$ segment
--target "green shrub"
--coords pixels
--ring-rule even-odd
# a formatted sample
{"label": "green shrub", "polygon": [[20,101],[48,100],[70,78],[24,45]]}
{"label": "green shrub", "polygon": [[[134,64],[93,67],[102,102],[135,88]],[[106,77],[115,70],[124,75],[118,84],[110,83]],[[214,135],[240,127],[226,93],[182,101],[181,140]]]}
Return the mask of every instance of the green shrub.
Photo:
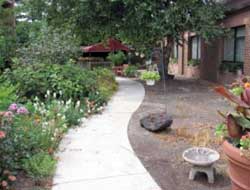
{"label": "green shrub", "polygon": [[105,69],[105,70],[100,69],[95,71],[91,71],[72,64],[62,65],[58,65],[36,64],[34,65],[25,65],[16,67],[13,71],[7,71],[4,75],[6,79],[11,81],[13,84],[17,84],[17,90],[18,94],[23,101],[27,101],[28,99],[32,99],[37,96],[40,99],[44,99],[47,91],[59,93],[60,92],[62,94],[61,99],[66,101],[70,99],[74,102],[89,97],[89,95],[98,91],[103,103],[106,102],[108,97],[113,93],[113,89],[116,85],[114,77],[109,70]]}
{"label": "green shrub", "polygon": [[116,90],[117,90],[118,86],[117,82],[116,82],[114,73],[107,69],[97,69],[93,71],[96,73],[97,77],[97,81],[98,91],[100,94],[101,98],[107,101],[113,94]]}
{"label": "green shrub", "polygon": [[141,76],[141,79],[144,80],[152,80],[159,81],[160,80],[160,76],[158,72],[152,71],[145,71],[147,72],[143,72]]}
{"label": "green shrub", "polygon": [[137,75],[137,68],[138,70],[137,66],[131,65],[130,64],[127,68],[126,67],[124,71],[125,75],[125,76],[130,77],[136,77]]}
{"label": "green shrub", "polygon": [[170,63],[173,64],[178,64],[178,59],[176,58],[171,58]]}
{"label": "green shrub", "polygon": [[37,178],[43,178],[48,177],[53,175],[56,165],[56,161],[52,156],[47,153],[43,152],[42,152],[34,155],[28,159],[25,159],[23,162],[23,167],[28,174],[32,177]]}
{"label": "green shrub", "polygon": [[17,97],[15,93],[16,89],[17,88],[8,84],[4,84],[4,82],[0,87],[0,111],[2,111],[6,110],[11,103],[16,101],[17,99]]}
{"label": "green shrub", "polygon": [[126,56],[122,51],[118,51],[120,52],[114,53],[113,52],[108,55],[107,59],[111,61],[115,66],[119,66],[120,65],[126,60]]}
{"label": "green shrub", "polygon": [[77,59],[79,55],[79,48],[80,44],[76,37],[72,33],[72,31],[66,28],[63,31],[58,29],[51,28],[45,25],[44,23],[41,27],[41,31],[36,32],[36,37],[30,40],[28,46],[23,46],[17,51],[22,63],[27,64],[35,64],[39,63],[54,64],[65,64],[71,59]]}
{"label": "green shrub", "polygon": [[188,66],[193,66],[194,67],[199,65],[200,64],[200,60],[192,59],[188,61]]}

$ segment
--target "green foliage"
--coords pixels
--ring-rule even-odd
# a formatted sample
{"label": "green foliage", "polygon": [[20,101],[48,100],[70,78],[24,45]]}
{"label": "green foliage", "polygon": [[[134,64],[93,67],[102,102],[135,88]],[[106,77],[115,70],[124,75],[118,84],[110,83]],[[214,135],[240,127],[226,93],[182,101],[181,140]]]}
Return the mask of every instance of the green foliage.
{"label": "green foliage", "polygon": [[160,76],[158,72],[152,71],[145,71],[147,72],[143,72],[141,76],[141,79],[144,80],[152,80],[159,81],[160,80]]}
{"label": "green foliage", "polygon": [[193,66],[194,67],[199,65],[200,64],[200,60],[192,59],[188,61],[188,66]]}
{"label": "green foliage", "polygon": [[244,92],[244,88],[240,86],[236,87],[235,87],[230,90],[230,93],[231,91],[234,95],[239,96]]}
{"label": "green foliage", "polygon": [[94,72],[96,73],[97,77],[97,82],[98,92],[102,99],[106,100],[105,101],[109,100],[109,99],[118,88],[118,85],[115,79],[115,76],[113,72],[107,69],[95,69]]}
{"label": "green foliage", "polygon": [[130,64],[127,68],[126,67],[124,71],[125,75],[125,76],[130,77],[136,77],[138,73],[137,70],[138,69],[137,66],[131,65]]}
{"label": "green foliage", "polygon": [[13,84],[17,84],[17,91],[20,98],[25,101],[30,98],[38,97],[43,100],[48,89],[51,92],[62,93],[62,99],[67,101],[67,100],[71,99],[75,102],[79,100],[83,99],[87,97],[92,93],[99,92],[103,103],[107,101],[107,99],[114,91],[114,87],[116,87],[114,76],[111,71],[105,70],[101,70],[93,71],[82,68],[76,65],[58,65],[54,64],[50,65],[46,64],[36,64],[32,65],[19,65],[12,71],[6,71],[4,75],[6,79],[11,81]]}
{"label": "green foliage", "polygon": [[220,68],[219,68],[221,72],[223,72],[227,71],[235,73],[236,71],[243,68],[243,64],[241,63],[235,63],[227,62],[223,62],[220,64]]}
{"label": "green foliage", "polygon": [[246,150],[250,150],[250,134],[247,135],[240,140],[240,144],[242,148]]}
{"label": "green foliage", "polygon": [[220,123],[222,124],[219,124],[216,126],[215,133],[217,137],[224,137],[228,135],[227,128],[225,124],[224,123]]}
{"label": "green foliage", "polygon": [[38,178],[42,178],[52,176],[54,172],[56,164],[56,160],[53,159],[52,156],[47,153],[43,152],[42,152],[34,155],[28,159],[24,160],[23,166],[25,170],[31,177]]}
{"label": "green foliage", "polygon": [[109,60],[116,66],[122,65],[126,59],[126,58],[125,54],[121,51],[120,51],[116,53],[110,53],[107,58]]}
{"label": "green foliage", "polygon": [[[18,51],[20,58],[20,62],[26,64],[36,64],[40,63],[53,64],[66,64],[70,59],[74,59],[78,58],[79,54],[80,45],[76,37],[72,32],[72,31],[66,28],[62,32],[61,30],[48,27],[46,25],[42,27],[40,32],[35,34],[38,35],[26,46],[21,47]],[[26,39],[21,39],[24,40]]]}
{"label": "green foliage", "polygon": [[170,63],[173,64],[177,64],[178,63],[178,59],[176,58],[171,58]]}
{"label": "green foliage", "polygon": [[16,91],[16,87],[12,86],[8,84],[4,84],[4,82],[0,87],[0,111],[2,111],[6,110],[11,103],[16,101],[17,99],[17,97],[15,93]]}

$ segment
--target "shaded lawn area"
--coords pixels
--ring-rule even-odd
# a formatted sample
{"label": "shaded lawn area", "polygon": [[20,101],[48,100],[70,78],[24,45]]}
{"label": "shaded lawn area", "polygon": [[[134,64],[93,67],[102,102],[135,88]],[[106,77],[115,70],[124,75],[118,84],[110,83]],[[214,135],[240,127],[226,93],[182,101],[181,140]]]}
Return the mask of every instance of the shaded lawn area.
{"label": "shaded lawn area", "polygon": [[[198,80],[187,80],[178,77],[176,80],[168,80],[166,83],[166,97],[164,94],[164,87],[163,82],[159,82],[156,86],[151,87],[145,86],[146,94],[145,98],[142,104],[132,117],[129,126],[129,138],[136,153],[156,181],[164,190],[168,190],[172,189],[177,190],[208,190],[212,189],[225,190],[230,190],[230,181],[226,173],[226,161],[219,144],[219,140],[215,137],[214,132],[215,125],[222,121],[216,110],[227,111],[231,108],[224,100],[213,91],[214,84]],[[208,184],[205,176],[201,175],[197,176],[196,181],[188,181],[188,175],[191,165],[183,161],[182,156],[183,151],[192,146],[207,146],[216,150],[221,153],[221,158],[215,166],[217,170],[215,184]],[[153,134],[140,127],[139,120],[144,116],[150,113],[163,112],[166,106],[169,114],[173,116],[174,121],[171,130]]]}

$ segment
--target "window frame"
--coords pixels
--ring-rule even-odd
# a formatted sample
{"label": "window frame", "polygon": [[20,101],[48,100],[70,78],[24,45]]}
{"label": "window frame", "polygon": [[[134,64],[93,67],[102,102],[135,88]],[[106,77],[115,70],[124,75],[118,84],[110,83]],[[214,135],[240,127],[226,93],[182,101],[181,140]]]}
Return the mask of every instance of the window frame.
{"label": "window frame", "polygon": [[[174,43],[173,47],[174,45],[173,50],[173,54],[172,55],[174,59],[178,59],[179,57],[179,46],[177,42],[174,42]],[[176,51],[176,55],[175,57],[175,53]]]}
{"label": "window frame", "polygon": [[[237,37],[237,30],[242,29],[240,28],[244,28],[245,30],[245,25],[240,25],[242,26],[232,27],[231,30],[233,30],[233,38],[234,42],[233,53],[233,59],[232,61],[228,60],[225,60],[224,55],[224,48],[226,47],[223,47],[223,58],[222,62],[225,63],[229,63],[244,64],[244,61],[240,62],[242,61],[236,61],[237,53],[236,55],[237,49],[237,40],[242,39],[246,40],[245,39],[245,35],[243,38],[243,36]],[[225,41],[226,38],[223,39],[223,43],[224,45]]]}
{"label": "window frame", "polygon": [[[190,43],[190,50],[191,48],[190,55],[190,60],[195,60],[200,61],[201,59],[201,37],[198,35],[194,35],[196,36],[191,36]],[[193,41],[196,37],[197,38],[197,42],[196,53],[196,58],[193,58]]]}

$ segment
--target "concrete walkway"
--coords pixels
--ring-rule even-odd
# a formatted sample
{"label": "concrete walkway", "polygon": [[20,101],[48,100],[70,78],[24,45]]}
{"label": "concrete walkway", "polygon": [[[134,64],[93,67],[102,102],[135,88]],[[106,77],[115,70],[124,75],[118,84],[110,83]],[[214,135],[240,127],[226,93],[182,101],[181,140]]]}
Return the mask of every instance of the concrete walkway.
{"label": "concrete walkway", "polygon": [[131,80],[118,78],[119,85],[119,89],[108,105],[103,114],[94,116],[83,125],[86,126],[78,129],[71,130],[68,135],[64,138],[60,148],[59,158],[60,158],[54,180],[54,185],[53,190],[161,190],[143,166],[133,151],[128,139],[127,131],[128,129],[128,123],[132,115],[140,105],[144,97],[145,93],[143,86],[139,83]]}

